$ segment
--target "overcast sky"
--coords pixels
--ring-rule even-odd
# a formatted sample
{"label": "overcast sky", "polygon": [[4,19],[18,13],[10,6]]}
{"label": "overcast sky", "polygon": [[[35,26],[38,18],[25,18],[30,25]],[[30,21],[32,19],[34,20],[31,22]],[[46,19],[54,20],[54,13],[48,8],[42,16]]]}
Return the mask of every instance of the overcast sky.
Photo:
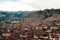
{"label": "overcast sky", "polygon": [[5,11],[26,11],[39,10],[47,9],[56,8],[54,9],[60,8],[60,0],[0,0],[0,10]]}

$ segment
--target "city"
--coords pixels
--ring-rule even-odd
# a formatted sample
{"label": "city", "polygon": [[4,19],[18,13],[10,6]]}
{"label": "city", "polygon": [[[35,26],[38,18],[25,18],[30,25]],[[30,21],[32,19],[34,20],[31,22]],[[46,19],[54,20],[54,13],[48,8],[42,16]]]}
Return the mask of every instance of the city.
{"label": "city", "polygon": [[[54,10],[50,11],[52,10],[47,10],[34,12],[29,12],[31,13],[27,12],[28,13],[30,13],[28,15],[23,17],[23,15],[20,19],[20,17],[17,18],[16,16],[15,18],[12,16],[11,15],[12,19],[7,19],[6,21],[5,17],[3,21],[2,19],[0,22],[0,40],[60,40],[60,22],[59,15],[60,17],[59,11],[56,11],[60,9],[57,9],[55,10],[54,8]],[[1,20],[1,16],[0,18]],[[43,13],[45,14],[42,14]],[[13,15],[13,14],[12,13],[12,15]]]}

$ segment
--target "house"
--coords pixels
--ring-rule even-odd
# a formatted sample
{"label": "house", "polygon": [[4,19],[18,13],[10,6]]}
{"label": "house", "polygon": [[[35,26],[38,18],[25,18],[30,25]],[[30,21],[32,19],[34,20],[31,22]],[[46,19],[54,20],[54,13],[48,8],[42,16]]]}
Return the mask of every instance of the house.
{"label": "house", "polygon": [[60,20],[56,20],[55,24],[58,25],[60,25]]}

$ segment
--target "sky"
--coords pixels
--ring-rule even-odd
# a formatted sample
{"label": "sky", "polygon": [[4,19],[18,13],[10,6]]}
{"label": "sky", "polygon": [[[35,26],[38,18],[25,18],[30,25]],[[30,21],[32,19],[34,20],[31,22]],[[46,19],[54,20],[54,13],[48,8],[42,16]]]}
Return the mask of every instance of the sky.
{"label": "sky", "polygon": [[33,10],[37,11],[35,10],[41,10],[54,8],[55,9],[60,8],[60,0],[0,0],[0,11],[35,11]]}

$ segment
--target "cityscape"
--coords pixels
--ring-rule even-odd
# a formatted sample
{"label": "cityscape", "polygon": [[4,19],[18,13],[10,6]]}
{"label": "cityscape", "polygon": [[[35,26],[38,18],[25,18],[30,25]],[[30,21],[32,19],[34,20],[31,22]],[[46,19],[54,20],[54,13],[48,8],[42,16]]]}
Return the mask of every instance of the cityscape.
{"label": "cityscape", "polygon": [[12,12],[6,11],[0,11],[0,40],[60,40],[60,9],[45,9],[45,10],[31,11],[15,11],[17,12],[13,11]]}

